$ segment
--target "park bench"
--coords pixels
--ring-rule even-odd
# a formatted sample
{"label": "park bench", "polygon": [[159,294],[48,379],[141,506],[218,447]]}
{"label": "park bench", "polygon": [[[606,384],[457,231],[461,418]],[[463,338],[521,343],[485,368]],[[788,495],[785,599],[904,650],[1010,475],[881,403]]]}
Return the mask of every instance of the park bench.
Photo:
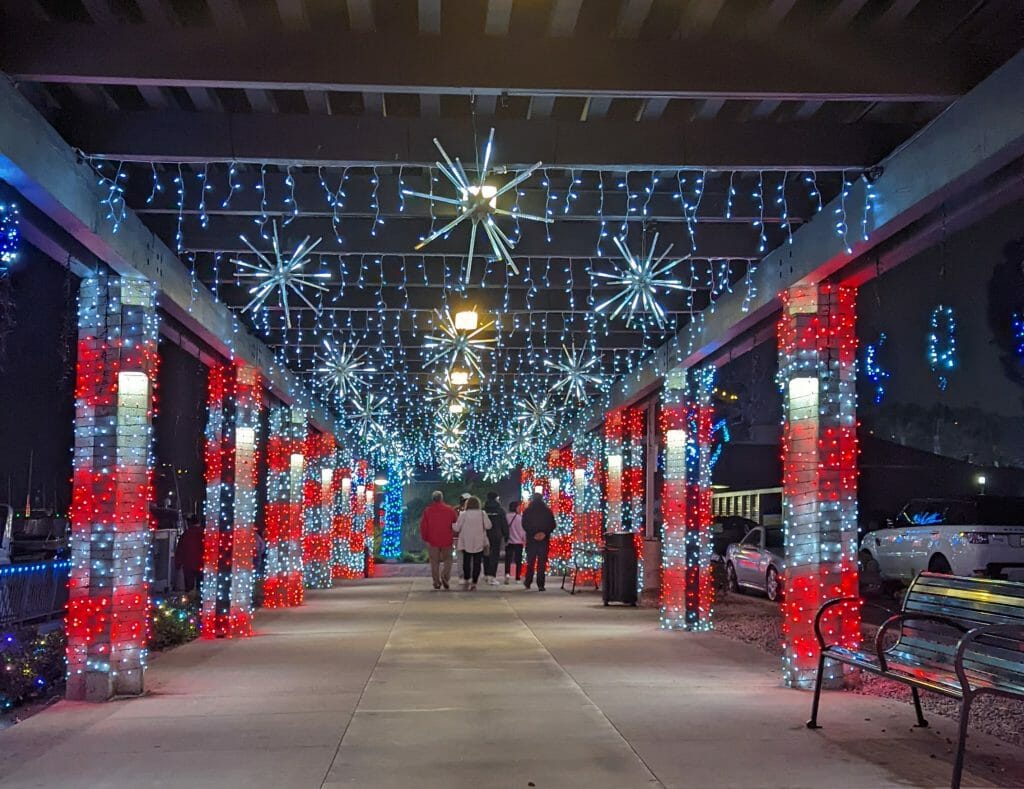
{"label": "park bench", "polygon": [[[959,736],[951,784],[956,789],[960,784],[971,704],[976,697],[985,693],[1024,700],[1024,583],[921,572],[910,586],[900,612],[888,618],[877,632],[873,651],[849,649],[826,643],[821,627],[824,614],[832,607],[855,598],[836,598],[823,604],[815,617],[815,633],[821,649],[809,728],[818,728],[817,718],[825,659],[832,659],[910,686],[919,727],[928,726],[922,712],[919,691],[925,690],[960,700]],[[891,631],[898,632],[899,638],[888,648],[884,644]]]}

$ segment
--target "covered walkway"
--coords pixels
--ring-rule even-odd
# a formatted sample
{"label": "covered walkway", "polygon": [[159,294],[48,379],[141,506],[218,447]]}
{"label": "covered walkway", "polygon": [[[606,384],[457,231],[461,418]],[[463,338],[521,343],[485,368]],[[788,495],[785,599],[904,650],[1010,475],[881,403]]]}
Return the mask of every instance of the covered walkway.
{"label": "covered walkway", "polygon": [[[903,704],[850,694],[825,699],[822,731],[803,728],[810,696],[781,688],[778,659],[717,634],[661,634],[654,610],[602,607],[597,596],[570,597],[553,588],[543,595],[511,587],[467,593],[434,593],[425,578],[386,578],[312,594],[304,608],[259,613],[251,640],[201,640],[153,658],[144,698],[97,705],[65,701],[0,734],[0,786],[123,787],[481,787],[829,787],[947,786],[953,723],[936,720],[928,731],[912,729],[912,711]],[[966,786],[1017,785],[1012,776],[1024,777],[1024,754],[978,734],[970,737]]]}

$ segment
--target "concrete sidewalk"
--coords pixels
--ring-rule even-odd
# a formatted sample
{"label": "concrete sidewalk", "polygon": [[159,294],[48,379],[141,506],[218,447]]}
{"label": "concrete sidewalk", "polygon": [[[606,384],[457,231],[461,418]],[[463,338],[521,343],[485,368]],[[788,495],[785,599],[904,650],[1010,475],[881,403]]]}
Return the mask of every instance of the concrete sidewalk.
{"label": "concrete sidewalk", "polygon": [[[385,578],[313,594],[304,608],[259,613],[257,637],[242,641],[199,641],[154,658],[147,679],[149,696],[101,705],[63,702],[0,734],[0,787],[126,787],[485,787],[823,787],[946,786],[949,782],[954,724],[936,720],[930,730],[914,730],[908,705],[851,694],[829,694],[823,701],[820,732],[805,730],[810,695],[781,689],[776,661],[749,646],[717,636],[660,632],[653,611],[603,607],[595,595],[570,597],[554,588],[543,594],[512,587],[440,594],[424,578]],[[969,740],[965,786],[1024,786],[1024,752],[978,735]]]}

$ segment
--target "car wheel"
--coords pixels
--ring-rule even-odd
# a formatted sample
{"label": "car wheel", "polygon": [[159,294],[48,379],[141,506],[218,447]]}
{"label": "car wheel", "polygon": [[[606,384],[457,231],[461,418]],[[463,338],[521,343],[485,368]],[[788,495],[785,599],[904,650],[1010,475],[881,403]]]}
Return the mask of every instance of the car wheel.
{"label": "car wheel", "polygon": [[934,555],[929,562],[928,569],[931,572],[950,575],[952,574],[952,569],[946,557],[941,554]]}
{"label": "car wheel", "polygon": [[777,569],[771,566],[767,570],[765,588],[768,599],[773,602],[778,602],[782,596],[782,586]]}
{"label": "car wheel", "polygon": [[729,562],[726,567],[727,581],[727,587],[730,592],[737,593],[741,591],[733,564]]}

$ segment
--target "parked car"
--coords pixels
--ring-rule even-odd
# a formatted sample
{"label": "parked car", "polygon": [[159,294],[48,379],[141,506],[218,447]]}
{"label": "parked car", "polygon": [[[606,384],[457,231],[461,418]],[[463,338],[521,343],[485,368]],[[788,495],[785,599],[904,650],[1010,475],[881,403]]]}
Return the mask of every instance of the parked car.
{"label": "parked car", "polygon": [[723,594],[729,591],[729,582],[725,567],[725,554],[729,545],[740,541],[752,528],[756,528],[758,524],[750,519],[734,515],[721,515],[715,516],[711,527],[712,542],[711,567],[714,584],[717,593]]}
{"label": "parked car", "polygon": [[729,545],[726,551],[726,571],[730,590],[753,589],[764,592],[771,601],[779,601],[783,593],[782,577],[785,567],[784,551],[785,547],[784,532],[781,526],[757,526],[746,534],[740,542]]}
{"label": "parked car", "polygon": [[890,527],[867,533],[861,543],[860,560],[867,571],[877,571],[884,582],[909,582],[922,570],[964,576],[1009,577],[1024,580],[1024,498],[988,496],[913,499],[903,508]]}

